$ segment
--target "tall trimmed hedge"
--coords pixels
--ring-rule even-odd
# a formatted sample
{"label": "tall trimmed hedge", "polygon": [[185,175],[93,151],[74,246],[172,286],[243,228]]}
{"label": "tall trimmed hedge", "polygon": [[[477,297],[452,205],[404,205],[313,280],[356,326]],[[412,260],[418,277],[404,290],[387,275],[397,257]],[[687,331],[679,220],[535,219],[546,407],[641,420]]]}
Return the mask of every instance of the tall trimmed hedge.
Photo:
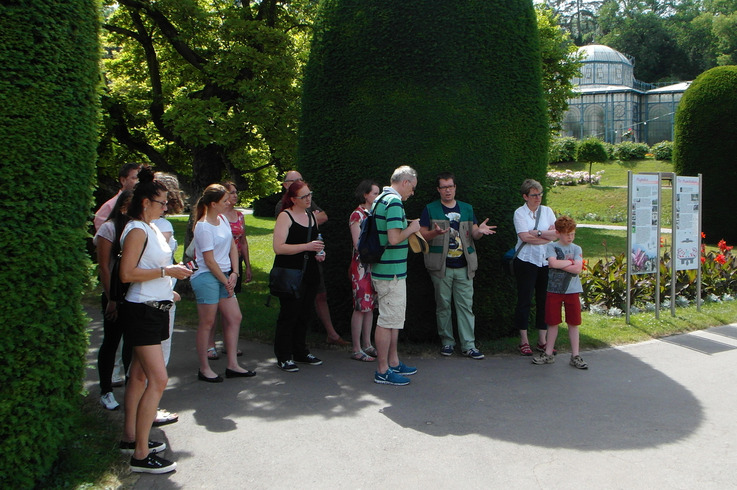
{"label": "tall trimmed hedge", "polygon": [[710,240],[724,239],[731,243],[737,241],[737,214],[732,211],[732,203],[730,199],[737,176],[737,66],[723,66],[708,70],[695,79],[683,95],[676,112],[673,153],[674,171],[680,175],[692,175],[703,174],[702,188],[703,192],[702,230]]}
{"label": "tall trimmed hedge", "polygon": [[[393,169],[406,163],[420,172],[416,194],[406,202],[408,218],[418,218],[425,204],[438,198],[434,180],[439,172],[449,170],[457,175],[457,198],[472,203],[479,221],[489,217],[490,223],[499,225],[498,234],[479,241],[480,268],[475,281],[475,311],[477,315],[477,338],[491,338],[511,333],[514,279],[503,275],[499,258],[514,242],[513,211],[524,202],[518,192],[523,179],[530,177],[544,182],[547,159],[548,130],[541,84],[541,60],[534,8],[528,0],[477,0],[461,2],[402,0],[325,0],[321,6],[305,76],[297,165],[307,181],[312,184],[316,201],[330,216],[324,230],[327,252],[328,295],[335,324],[346,332],[352,301],[347,271],[350,258],[350,238],[347,219],[356,204],[352,193],[361,179],[372,178],[387,186]],[[437,339],[432,286],[421,257],[410,254],[409,289],[406,336],[414,339]]]}
{"label": "tall trimmed hedge", "polygon": [[3,345],[0,357],[0,488],[31,488],[49,472],[69,434],[70,414],[79,409],[87,345],[86,324],[80,303],[81,294],[88,277],[88,261],[84,252],[86,231],[90,208],[96,154],[97,88],[99,79],[98,4],[95,0],[32,0],[0,3],[0,136],[0,208],[2,264],[0,271],[0,336]]}

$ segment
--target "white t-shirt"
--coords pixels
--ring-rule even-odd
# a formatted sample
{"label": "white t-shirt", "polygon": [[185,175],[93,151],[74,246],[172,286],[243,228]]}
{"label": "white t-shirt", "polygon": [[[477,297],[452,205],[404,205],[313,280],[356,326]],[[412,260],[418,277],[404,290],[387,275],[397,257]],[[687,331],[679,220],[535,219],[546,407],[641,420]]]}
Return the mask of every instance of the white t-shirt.
{"label": "white t-shirt", "polygon": [[171,233],[168,243],[172,251],[172,253],[175,252],[178,246],[178,243],[174,236],[174,232],[172,224],[164,217],[161,217],[151,222],[156,225],[162,233]]}
{"label": "white t-shirt", "polygon": [[203,253],[209,251],[213,252],[214,258],[222,272],[227,272],[231,270],[230,249],[233,242],[233,237],[229,222],[221,214],[218,218],[219,224],[215,226],[205,221],[201,221],[197,223],[194,231],[195,251],[195,255],[199,269],[192,275],[192,279],[205,272],[211,272],[204,260]]}
{"label": "white t-shirt", "polygon": [[96,233],[93,239],[93,243],[97,248],[99,238],[103,238],[112,243],[115,241],[116,230],[115,229],[115,225],[113,221],[105,221],[99,228]]}
{"label": "white t-shirt", "polygon": [[[126,236],[133,229],[141,229],[147,233],[148,239],[137,267],[144,269],[158,269],[172,264],[172,252],[165,238],[159,229],[154,225],[150,226],[141,221],[133,220],[127,224],[121,236],[121,245],[124,249]],[[140,303],[147,301],[156,301],[173,300],[173,289],[171,277],[166,276],[143,282],[132,282],[126,296],[128,302]]]}
{"label": "white t-shirt", "polygon": [[[524,205],[517,209],[514,214],[514,223],[516,235],[535,229],[544,231],[549,229],[555,223],[556,219],[555,215],[549,207],[540,205],[536,213],[533,213],[525,203]],[[517,256],[521,260],[535,265],[539,267],[547,266],[546,244],[534,245],[527,243],[521,250]],[[515,248],[519,248],[523,241],[518,236]],[[538,212],[541,213],[537,228],[535,228],[535,224]]]}

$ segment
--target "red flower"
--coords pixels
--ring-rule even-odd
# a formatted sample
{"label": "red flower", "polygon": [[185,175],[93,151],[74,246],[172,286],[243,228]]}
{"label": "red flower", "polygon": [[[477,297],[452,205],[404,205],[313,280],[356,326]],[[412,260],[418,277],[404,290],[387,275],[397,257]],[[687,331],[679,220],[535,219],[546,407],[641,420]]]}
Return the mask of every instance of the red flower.
{"label": "red flower", "polygon": [[714,261],[720,264],[724,264],[726,263],[726,259],[724,255],[722,254],[718,254],[714,259]]}
{"label": "red flower", "polygon": [[701,258],[701,262],[702,264],[705,263],[705,257],[702,256]]}
{"label": "red flower", "polygon": [[701,238],[704,239],[706,238],[706,236],[704,232],[701,232]]}
{"label": "red flower", "polygon": [[722,252],[723,253],[732,249],[734,247],[730,246],[727,246],[726,241],[723,239],[719,241],[717,245],[718,247]]}

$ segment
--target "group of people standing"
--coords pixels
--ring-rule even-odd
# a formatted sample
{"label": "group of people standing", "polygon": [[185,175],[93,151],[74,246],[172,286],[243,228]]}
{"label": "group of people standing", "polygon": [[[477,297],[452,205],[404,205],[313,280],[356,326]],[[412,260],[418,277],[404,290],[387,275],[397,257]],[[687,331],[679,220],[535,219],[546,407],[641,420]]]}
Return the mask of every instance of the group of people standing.
{"label": "group of people standing", "polygon": [[[158,456],[166,447],[165,443],[148,440],[151,426],[177,422],[178,416],[157,407],[168,381],[166,366],[168,362],[176,301],[180,299],[174,288],[175,281],[190,278],[197,298],[199,321],[197,348],[200,365],[198,380],[222,383],[222,378],[209,368],[208,354],[218,311],[223,321],[224,341],[228,357],[227,378],[251,377],[257,374],[240,366],[236,357],[243,354],[237,347],[242,316],[235,294],[240,286],[240,275],[245,272],[245,282],[252,280],[243,215],[233,209],[238,197],[235,185],[230,183],[209,185],[197,203],[193,245],[187,252],[193,259],[186,264],[174,264],[173,255],[177,245],[172,226],[164,216],[170,207],[176,212],[182,212],[181,194],[175,177],[159,173],[155,174],[147,167],[130,164],[123,167],[118,175],[122,190],[98,210],[95,217],[97,230],[94,240],[97,250],[101,282],[103,286],[102,304],[104,315],[103,340],[98,357],[101,403],[106,409],[114,410],[120,407],[113,395],[112,375],[116,352],[122,337],[122,361],[126,378],[124,426],[120,450],[131,455],[130,466],[134,472],[165,473],[176,469],[176,463]],[[122,301],[113,301],[110,290],[115,280],[130,285]],[[113,266],[116,260],[120,262],[117,270]]]}
{"label": "group of people standing", "polygon": [[[123,338],[122,359],[128,379],[125,394],[125,420],[120,449],[130,454],[132,471],[162,473],[174,470],[176,463],[157,456],[167,444],[148,440],[151,427],[177,421],[177,416],[157,407],[169,378],[166,373],[177,293],[173,291],[174,281],[189,278],[196,297],[199,320],[196,338],[200,381],[219,384],[224,379],[210,368],[210,361],[220,357],[214,344],[214,330],[220,313],[227,364],[225,378],[255,377],[256,373],[240,366],[238,343],[242,314],[235,294],[252,278],[243,214],[236,210],[237,190],[232,182],[208,185],[197,203],[193,228],[193,240],[185,255],[192,259],[185,264],[173,264],[173,252],[177,246],[171,225],[163,216],[170,206],[181,212],[181,195],[174,177],[131,164],[120,170],[121,191],[101,207],[95,218],[98,259],[103,287],[104,336],[98,360],[102,406],[112,410],[119,407],[112,393],[112,373],[119,342]],[[461,355],[478,360],[485,358],[474,342],[473,281],[478,265],[475,241],[495,233],[496,227],[478,221],[471,205],[456,199],[456,176],[446,171],[435,179],[439,199],[426,205],[419,219],[408,221],[403,203],[414,194],[418,181],[416,170],[404,165],[394,170],[388,187],[367,179],[356,188],[357,206],[348,219],[354,249],[349,271],[352,284],[354,310],[351,320],[352,360],[377,363],[373,382],[404,387],[418,370],[400,361],[397,348],[399,330],[404,328],[407,296],[406,285],[409,238],[417,234],[430,244],[423,260],[434,285],[438,333],[443,357],[455,354],[452,314],[455,305]],[[587,366],[578,353],[580,273],[583,263],[581,248],[574,244],[575,222],[566,216],[556,220],[551,208],[541,205],[542,185],[528,178],[520,188],[525,204],[515,211],[514,224],[518,239],[514,265],[518,296],[514,319],[521,336],[520,354],[532,355],[527,330],[533,295],[536,301],[539,356],[532,358],[535,365],[555,362],[554,346],[561,307],[565,308],[572,350],[571,365],[584,370]],[[327,214],[313,202],[311,189],[298,172],[290,170],[282,183],[285,191],[277,207],[273,238],[274,266],[302,270],[301,295],[281,299],[273,344],[277,367],[286,372],[299,372],[298,363],[316,366],[324,362],[311,353],[306,342],[307,320],[314,307],[326,329],[328,344],[350,345],[335,332],[327,305],[322,264],[326,258],[319,226],[327,221]],[[383,253],[377,264],[362,263],[357,250],[361,224],[370,214],[374,216]],[[112,262],[118,257],[121,282],[131,284],[122,302],[111,301]],[[379,311],[372,344],[373,311]]]}

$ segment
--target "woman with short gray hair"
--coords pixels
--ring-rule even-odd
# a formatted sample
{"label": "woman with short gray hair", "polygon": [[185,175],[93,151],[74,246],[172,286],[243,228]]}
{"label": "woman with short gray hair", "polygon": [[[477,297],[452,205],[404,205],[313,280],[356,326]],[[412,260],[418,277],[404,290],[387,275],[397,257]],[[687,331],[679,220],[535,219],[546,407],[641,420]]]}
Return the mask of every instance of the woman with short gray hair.
{"label": "woman with short gray hair", "polygon": [[520,190],[525,203],[514,212],[514,224],[518,239],[515,247],[518,251],[513,267],[517,283],[517,303],[514,315],[514,323],[520,334],[521,341],[518,347],[521,355],[530,357],[533,353],[528,340],[528,325],[532,302],[533,292],[535,297],[536,315],[535,322],[539,332],[537,350],[544,352],[547,339],[547,326],[545,322],[545,304],[547,291],[548,267],[546,256],[546,245],[556,238],[554,226],[556,218],[551,208],[542,205],[543,188],[540,183],[532,179],[525,179]]}

